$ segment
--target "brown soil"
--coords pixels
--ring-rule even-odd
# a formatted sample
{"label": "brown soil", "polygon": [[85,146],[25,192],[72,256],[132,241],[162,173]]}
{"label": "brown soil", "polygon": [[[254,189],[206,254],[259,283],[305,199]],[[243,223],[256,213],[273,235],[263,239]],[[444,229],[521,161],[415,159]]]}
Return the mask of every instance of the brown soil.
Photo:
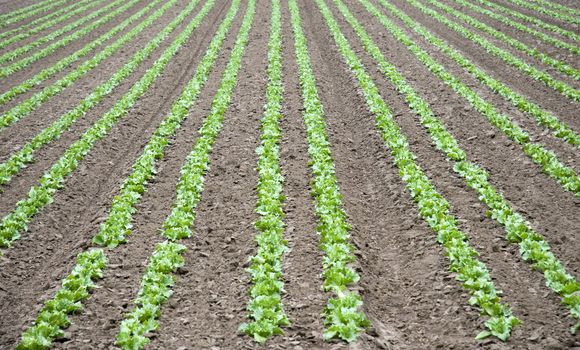
{"label": "brown soil", "polygon": [[[428,177],[450,203],[452,211],[489,268],[496,285],[522,322],[506,344],[492,339],[477,343],[473,337],[484,328],[477,310],[468,305],[468,295],[448,270],[448,261],[432,230],[419,216],[351,73],[342,59],[314,2],[300,0],[301,15],[319,92],[326,114],[327,130],[357,258],[355,266],[362,278],[355,288],[363,296],[365,312],[374,325],[354,345],[323,341],[322,311],[330,295],[321,290],[321,252],[316,231],[317,220],[309,190],[311,175],[289,12],[285,2],[282,7],[283,23],[284,100],[281,153],[284,180],[286,236],[290,250],[284,258],[285,309],[293,325],[261,347],[237,330],[246,321],[249,283],[246,260],[255,253],[256,156],[267,80],[267,47],[270,29],[270,1],[259,1],[233,99],[214,149],[191,239],[182,241],[188,248],[169,302],[163,306],[159,330],[153,334],[149,349],[511,349],[579,349],[580,340],[567,331],[573,322],[557,296],[546,287],[544,277],[522,261],[517,246],[506,243],[504,229],[486,215],[486,208],[434,145],[403,98],[380,72],[331,1],[327,2],[351,44],[374,79]],[[91,246],[90,240],[107,214],[112,200],[152,133],[191,77],[230,4],[218,1],[200,27],[151,88],[105,139],[98,143],[55,196],[55,201],[30,222],[30,230],[0,256],[0,348],[13,348],[22,333],[73,266],[76,255]],[[470,159],[490,172],[490,181],[550,244],[556,255],[573,275],[580,278],[580,200],[567,192],[532,163],[520,148],[470,107],[468,103],[436,78],[382,27],[356,0],[347,0],[347,4],[385,54],[429,104],[466,151]],[[159,164],[158,172],[136,209],[133,233],[126,244],[107,251],[110,266],[80,313],[71,317],[72,324],[54,346],[65,349],[112,349],[123,316],[132,308],[142,274],[156,243],[163,241],[158,232],[173,203],[179,171],[210,108],[246,8],[244,0],[209,80]],[[29,116],[0,133],[0,157],[2,161],[112,75],[188,4],[182,0],[122,50]],[[578,106],[498,60],[401,0],[391,2],[454,46],[484,70],[558,116],[579,132]],[[1,189],[0,214],[5,215],[62,153],[130,88],[198,11],[201,4],[146,62],[60,138],[37,153],[36,161]],[[405,29],[414,40],[499,110],[507,114],[574,169],[580,170],[579,150],[551,136],[528,117],[474,79],[427,42]],[[65,48],[1,82],[9,88],[81,47],[96,33]],[[530,44],[536,40],[488,19],[487,23]],[[55,80],[57,76],[1,108],[7,110]],[[100,29],[104,32],[145,5],[145,1]],[[543,44],[539,46],[573,63],[574,57]],[[17,8],[8,4],[3,12]],[[558,1],[573,7],[574,2]]]}
{"label": "brown soil", "polygon": [[[577,26],[568,22],[560,20],[550,15],[544,14],[534,10],[519,6],[513,3],[506,0],[494,0],[494,2],[522,13],[528,16],[536,17],[547,23],[553,24],[572,31],[578,30]],[[574,8],[578,8],[578,4],[576,3],[573,5],[569,3],[564,3],[564,5]]]}
{"label": "brown soil", "polygon": [[[558,48],[547,43],[533,36],[485,15],[458,4],[452,0],[444,0],[439,2],[441,2],[460,11],[465,14],[470,16],[504,33],[513,38],[522,42],[532,48],[537,48],[539,52],[544,53],[552,57],[563,61],[573,66],[577,65],[577,59],[574,54],[567,50],[562,48]],[[509,46],[497,40],[493,40],[490,36],[479,31],[453,16],[449,17],[479,34],[484,36],[495,43],[499,46],[513,53],[517,53],[517,55],[525,60],[531,59],[538,67],[546,68],[552,74],[559,78],[567,77],[549,66],[545,66],[538,60],[532,59],[525,54],[520,54],[520,51],[513,49]],[[560,37],[556,34],[537,28],[532,28],[568,43],[574,44],[572,40]],[[574,83],[574,79],[565,79],[569,83]],[[478,3],[475,4],[481,7],[490,9]],[[491,11],[501,15],[498,11]],[[509,16],[504,16],[510,18]]]}

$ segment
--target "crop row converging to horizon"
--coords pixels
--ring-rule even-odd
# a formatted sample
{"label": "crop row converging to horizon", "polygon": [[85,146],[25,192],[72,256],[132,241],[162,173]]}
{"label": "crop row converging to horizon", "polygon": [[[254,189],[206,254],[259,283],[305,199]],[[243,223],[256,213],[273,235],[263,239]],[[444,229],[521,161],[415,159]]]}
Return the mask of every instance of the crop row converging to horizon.
{"label": "crop row converging to horizon", "polygon": [[[328,86],[314,63],[323,58],[312,31],[322,36],[335,57],[332,68],[345,74],[364,103],[359,109],[373,121],[384,155],[380,160],[395,168],[403,191],[433,235],[425,239],[439,244],[450,274],[458,283],[451,286],[465,293],[466,312],[480,313],[481,321],[475,340],[493,337],[505,342],[525,320],[518,305],[502,294],[491,258],[480,252],[473,230],[469,230],[438,183],[398,117],[402,113],[420,128],[424,139],[450,167],[450,175],[486,208],[487,219],[504,233],[503,241],[518,247],[512,257],[523,260],[560,303],[567,327],[575,334],[580,328],[580,285],[574,271],[550,244],[549,231],[539,226],[519,203],[513,203],[498,176],[454,128],[451,120],[419,83],[416,73],[467,106],[473,126],[485,125],[533,171],[571,203],[580,199],[580,181],[576,168],[580,140],[573,115],[580,102],[579,35],[573,30],[580,22],[580,10],[549,0],[506,0],[501,3],[485,0],[315,0],[307,5],[297,0],[232,0],[227,4],[214,0],[120,0],[42,1],[0,14],[0,83],[0,134],[38,122],[38,131],[29,138],[15,138],[0,162],[0,191],[18,186],[18,178],[51,148],[61,149],[32,186],[19,192],[20,198],[0,220],[0,254],[37,235],[28,234],[30,227],[68,187],[73,177],[106,138],[120,127],[181,61],[191,42],[207,34],[208,41],[193,58],[158,124],[149,126],[152,130],[114,189],[101,224],[82,247],[56,292],[44,299],[35,317],[20,334],[17,349],[46,349],[63,336],[108,272],[110,257],[133,238],[133,224],[146,193],[159,180],[157,171],[171,151],[179,130],[199,107],[200,97],[210,96],[211,103],[195,134],[189,136],[190,151],[181,165],[166,218],[157,230],[161,237],[148,256],[138,287],[112,341],[122,349],[141,349],[154,340],[165,306],[173,295],[177,272],[186,265],[187,240],[196,236],[197,207],[202,200],[206,176],[211,172],[212,151],[231,112],[248,64],[249,48],[259,30],[266,35],[261,63],[263,91],[259,108],[254,194],[253,247],[242,272],[247,275],[246,308],[237,330],[262,344],[293,329],[295,317],[288,308],[286,256],[294,249],[286,234],[286,174],[283,168],[288,99],[299,99],[300,109],[291,112],[300,117],[306,148],[311,211],[320,251],[318,287],[327,304],[318,311],[324,341],[356,342],[374,324],[366,306],[365,275],[355,237],[366,233],[353,230],[348,201],[344,200],[333,142],[332,113],[328,113],[323,93]],[[513,82],[526,81],[563,104],[559,109]],[[41,115],[76,89],[81,92],[67,108],[48,116]],[[81,90],[80,86],[115,59],[119,61],[96,83]],[[485,60],[492,61],[521,80],[498,74]],[[394,55],[407,56],[416,72],[401,67]],[[289,73],[294,75],[296,86],[286,84]],[[64,146],[59,143],[62,136],[71,141]],[[205,87],[214,78],[215,90]]]}

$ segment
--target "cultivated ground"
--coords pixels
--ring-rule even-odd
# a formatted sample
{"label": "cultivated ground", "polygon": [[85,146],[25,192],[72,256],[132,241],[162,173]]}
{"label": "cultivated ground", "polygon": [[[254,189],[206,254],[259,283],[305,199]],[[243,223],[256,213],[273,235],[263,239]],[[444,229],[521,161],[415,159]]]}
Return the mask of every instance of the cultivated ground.
{"label": "cultivated ground", "polygon": [[[70,323],[50,346],[65,349],[113,349],[122,322],[135,307],[143,277],[157,244],[168,239],[160,234],[177,200],[176,185],[206,117],[216,111],[211,108],[235,48],[242,48],[241,63],[219,133],[210,151],[199,204],[193,205],[192,237],[175,240],[186,247],[183,265],[172,269],[173,294],[160,305],[159,329],[143,333],[152,349],[580,349],[580,335],[569,332],[580,316],[580,182],[576,173],[580,167],[579,143],[557,136],[531,113],[498,94],[411,28],[378,0],[296,0],[318,95],[323,108],[324,126],[347,221],[354,259],[347,263],[361,279],[344,285],[364,302],[359,308],[371,323],[351,345],[337,339],[326,342],[323,312],[329,299],[341,294],[322,289],[325,255],[319,233],[321,198],[313,193],[313,164],[302,69],[296,55],[295,1],[281,1],[281,43],[282,97],[278,162],[283,176],[283,235],[289,249],[281,256],[282,306],[291,324],[261,346],[237,328],[248,319],[249,290],[253,284],[248,259],[257,253],[255,222],[264,214],[257,211],[261,125],[268,101],[269,43],[272,39],[273,1],[257,1],[246,44],[235,41],[254,1],[216,1],[183,44],[121,118],[79,158],[73,170],[63,176],[60,188],[46,192],[52,202],[35,205],[34,214],[23,214],[26,225],[15,230],[6,217],[0,225],[7,246],[0,249],[0,349],[14,349],[75,265],[79,254],[99,248],[92,240],[107,220],[115,197],[154,133],[194,75],[220,25],[238,2],[239,7],[205,82],[161,156],[131,214],[132,229],[123,245],[102,248],[108,263],[87,291],[91,294],[78,300],[84,309],[69,313]],[[569,21],[505,0],[488,2],[541,21],[545,28],[505,14],[479,0],[440,0],[436,2],[458,10],[571,69],[569,74],[519,49],[442,11],[433,0],[387,1],[448,45],[487,75],[569,127],[573,139],[580,133],[580,53],[548,42],[461,4],[468,1],[579,49],[580,2],[552,0],[577,12],[555,10],[543,1],[529,2],[571,17]],[[451,270],[447,247],[438,243],[438,230],[425,212],[419,194],[412,194],[409,185],[414,180],[402,175],[358,77],[341,52],[328,24],[330,13],[389,108],[419,166],[441,197],[448,201],[450,214],[488,269],[494,289],[502,291],[501,300],[521,322],[504,343],[493,336],[475,341],[490,314],[469,303],[471,293]],[[440,150],[404,93],[386,76],[340,10],[343,2],[379,49],[456,140],[468,160],[488,173],[488,183],[543,241],[566,272],[565,282],[578,288],[567,292],[546,284],[552,280],[521,257],[521,238],[509,243],[510,226],[495,215],[481,193],[454,169],[459,162]],[[3,166],[10,157],[114,75],[191,3],[179,0],[122,47],[63,89],[0,130],[0,160]],[[35,150],[32,161],[26,161],[0,188],[0,213],[4,218],[16,211],[29,192],[79,138],[131,90],[207,4],[201,0],[143,61],[60,135]],[[51,67],[151,4],[143,0],[89,32],[17,71],[0,76],[0,95]],[[371,4],[432,58],[494,108],[485,113],[430,70],[364,6]],[[164,5],[160,2],[86,55],[0,104],[1,119],[86,62]],[[417,7],[430,8],[482,38],[570,89],[567,94],[498,57]],[[529,141],[551,151],[563,168],[553,170],[526,152],[526,146],[489,121],[504,114],[529,135]],[[114,2],[105,1],[36,33],[0,48],[0,56],[11,52]],[[3,68],[31,55],[100,19],[101,15],[3,64]],[[74,3],[66,2],[0,28],[1,35]],[[1,1],[0,12],[5,15],[40,1]],[[561,33],[547,29],[548,24],[562,29]],[[5,40],[32,27],[1,37]]]}

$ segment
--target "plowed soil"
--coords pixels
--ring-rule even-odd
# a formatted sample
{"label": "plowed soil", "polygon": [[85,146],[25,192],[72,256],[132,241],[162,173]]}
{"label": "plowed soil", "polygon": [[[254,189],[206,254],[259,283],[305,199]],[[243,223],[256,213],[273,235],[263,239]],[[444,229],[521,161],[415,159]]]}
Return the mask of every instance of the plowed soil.
{"label": "plowed soil", "polygon": [[[363,49],[356,35],[331,1],[326,1],[344,33],[374,80],[427,176],[451,205],[451,210],[489,270],[504,299],[523,322],[506,343],[490,338],[479,342],[473,338],[485,327],[477,309],[468,305],[468,294],[449,270],[449,261],[426,222],[422,220],[377,129],[373,118],[314,1],[299,0],[302,21],[327,125],[327,131],[357,259],[355,267],[361,278],[355,287],[364,300],[363,310],[373,324],[356,343],[324,342],[322,312],[330,295],[322,290],[322,259],[313,200],[310,194],[311,172],[289,10],[285,1],[282,5],[283,71],[284,99],[280,153],[284,184],[285,235],[290,249],[283,261],[285,291],[284,308],[292,324],[262,347],[237,329],[246,319],[250,276],[246,271],[248,258],[255,253],[257,153],[266,88],[271,8],[270,1],[259,1],[232,101],[211,156],[211,166],[197,212],[192,238],[181,241],[187,248],[184,267],[179,269],[171,298],[163,307],[158,330],[150,335],[149,349],[507,349],[580,349],[580,337],[568,332],[574,322],[556,294],[546,287],[543,275],[521,259],[518,246],[507,243],[504,228],[486,214],[487,209],[434,144],[406,102]],[[0,349],[13,349],[47,299],[51,298],[72,268],[77,255],[93,246],[91,242],[136,159],[191,77],[230,6],[230,1],[218,1],[153,86],[103,140],[99,141],[55,195],[54,201],[33,218],[26,232],[8,248],[0,250]],[[580,279],[580,199],[564,189],[529,159],[521,147],[492,125],[465,100],[437,78],[402,45],[356,0],[344,1],[384,53],[439,116],[471,160],[489,172],[490,181],[547,241],[568,272]],[[136,207],[133,232],[126,244],[107,251],[109,266],[81,310],[70,317],[72,324],[52,346],[61,349],[113,349],[121,320],[132,308],[147,261],[157,243],[164,239],[158,233],[175,200],[175,184],[210,107],[240,28],[247,1],[243,1],[206,85],[159,163],[156,176]],[[9,128],[0,130],[0,158],[2,162],[104,82],[188,5],[188,0],[181,0],[139,36],[70,87]],[[580,133],[580,106],[499,60],[403,0],[389,1],[453,46],[483,70],[552,113]],[[58,139],[36,152],[34,161],[0,189],[0,216],[6,216],[63,152],[131,88],[200,10],[204,0],[140,67]],[[575,171],[580,172],[579,149],[556,138],[507,101],[484,86],[385,10],[389,17],[447,69],[521,126]],[[0,93],[47,68],[121,22],[148,4],[144,0],[81,40],[0,81]],[[578,57],[462,7],[451,0],[441,1],[577,68]],[[52,83],[86,60],[89,56],[0,108],[2,114]],[[579,89],[580,83],[497,41],[490,40],[515,55]],[[580,34],[577,27],[500,0],[493,1]],[[0,14],[34,3],[0,1]],[[0,32],[13,29],[42,15],[2,28]],[[558,0],[560,4],[580,9],[578,1]],[[0,50],[0,55],[18,46],[13,45]],[[38,33],[23,44],[46,34]]]}

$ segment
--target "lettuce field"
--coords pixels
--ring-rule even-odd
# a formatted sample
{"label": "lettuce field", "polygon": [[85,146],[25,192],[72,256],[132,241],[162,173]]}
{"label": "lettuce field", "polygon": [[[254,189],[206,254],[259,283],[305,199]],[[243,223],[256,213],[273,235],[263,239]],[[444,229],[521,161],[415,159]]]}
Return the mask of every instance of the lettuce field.
{"label": "lettuce field", "polygon": [[535,350],[580,349],[580,2],[567,0],[0,0],[0,349],[293,349],[442,349]]}

